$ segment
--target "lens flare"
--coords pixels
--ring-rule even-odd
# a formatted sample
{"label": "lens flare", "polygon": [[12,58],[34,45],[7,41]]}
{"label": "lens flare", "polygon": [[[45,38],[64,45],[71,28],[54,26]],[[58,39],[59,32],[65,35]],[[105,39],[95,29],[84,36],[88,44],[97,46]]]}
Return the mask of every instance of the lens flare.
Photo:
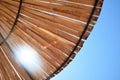
{"label": "lens flare", "polygon": [[15,56],[16,58],[20,63],[28,72],[33,73],[34,73],[40,70],[41,65],[42,67],[42,62],[40,58],[40,54],[39,56],[38,54],[34,49],[29,46],[22,46],[24,45],[20,46],[20,47],[16,49]]}

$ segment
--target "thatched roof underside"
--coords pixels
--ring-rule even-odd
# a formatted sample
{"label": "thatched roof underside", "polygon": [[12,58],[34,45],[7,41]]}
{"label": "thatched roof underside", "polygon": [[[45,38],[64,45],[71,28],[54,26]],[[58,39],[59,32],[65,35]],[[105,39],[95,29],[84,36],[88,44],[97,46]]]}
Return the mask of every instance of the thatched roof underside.
{"label": "thatched roof underside", "polygon": [[[94,27],[95,24],[98,18],[100,13],[103,0],[0,0],[0,80],[47,80],[49,79],[61,71],[65,67],[69,64],[69,63],[75,56],[82,47],[84,42],[87,38]],[[35,58],[34,60],[34,56],[35,54]]]}

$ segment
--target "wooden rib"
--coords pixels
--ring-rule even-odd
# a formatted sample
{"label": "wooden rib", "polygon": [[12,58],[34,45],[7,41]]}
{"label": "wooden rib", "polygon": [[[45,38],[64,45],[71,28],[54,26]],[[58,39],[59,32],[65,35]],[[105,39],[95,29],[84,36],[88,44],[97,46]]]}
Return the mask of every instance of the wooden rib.
{"label": "wooden rib", "polygon": [[[64,38],[66,38],[66,37],[71,40],[74,41],[75,43],[77,39],[75,41],[74,34],[68,35],[70,33],[66,34],[64,33],[65,35],[63,35]],[[55,32],[62,36],[62,33],[67,31],[62,31],[62,30],[64,30],[64,29],[58,31],[57,30],[53,30],[54,28],[52,29],[53,30],[52,32],[56,33]],[[51,26],[51,28],[45,28],[45,29],[51,29],[53,27]],[[41,25],[37,23],[37,21],[35,21],[38,25]],[[45,27],[46,25],[45,26],[44,25],[40,27],[43,27],[44,26]],[[71,38],[70,36],[73,35]],[[27,19],[29,21],[30,19]],[[50,24],[49,24],[50,27]],[[24,18],[25,19],[25,18]],[[31,21],[32,21],[32,20]],[[61,31],[62,31],[62,32]],[[60,32],[61,32],[61,33]]]}
{"label": "wooden rib", "polygon": [[[46,26],[46,25],[43,25],[43,26]],[[47,29],[49,29],[48,27]],[[55,31],[53,31],[54,33]],[[71,39],[69,38],[69,39]],[[29,19],[28,19],[29,20]],[[40,24],[39,25],[40,25]],[[57,31],[58,32],[58,31]],[[66,35],[67,36],[67,35]],[[69,37],[69,36],[68,36]]]}
{"label": "wooden rib", "polygon": [[[29,28],[33,29],[30,27],[29,27]],[[10,22],[6,23],[7,24]],[[25,29],[24,27],[23,29]],[[26,24],[26,26],[27,26],[27,25]],[[22,28],[22,27],[21,26],[21,28]],[[37,31],[37,30],[36,29],[36,31]]]}
{"label": "wooden rib", "polygon": [[[39,12],[38,14],[42,16],[46,16],[48,18],[50,18],[50,16],[48,17],[48,16],[44,14],[44,15]],[[12,5],[12,2],[8,2],[11,3]],[[73,24],[70,24],[70,21],[69,24],[71,25]],[[77,26],[74,27],[78,27],[78,24]],[[54,19],[52,18],[51,18],[52,20]],[[55,18],[57,18],[56,16]],[[62,24],[64,24],[63,22]],[[69,26],[71,27],[73,26]],[[23,5],[24,7],[24,4]],[[33,7],[34,7],[34,6],[33,5]],[[23,7],[23,9],[24,9],[24,8]],[[34,12],[34,14],[35,14],[35,13]],[[52,16],[52,15],[51,14],[51,16]],[[64,20],[64,19],[63,18],[63,20]],[[59,19],[59,21],[60,21],[60,20]],[[74,22],[74,24],[75,24],[75,23]],[[80,26],[80,23],[79,25]],[[78,30],[78,29],[77,28],[77,30]]]}
{"label": "wooden rib", "polygon": [[[13,39],[12,41],[14,41]],[[14,48],[14,47],[13,46],[13,48]],[[52,64],[53,64],[53,63],[52,62]]]}
{"label": "wooden rib", "polygon": [[[47,70],[47,73],[44,72],[46,71],[42,71],[46,69],[46,66],[42,67],[40,65],[41,69],[41,71],[40,68],[38,72],[30,73],[28,74],[32,74],[31,75],[33,78],[34,79],[38,78],[36,79],[42,79],[43,77],[43,76],[47,75],[47,77],[49,73],[50,75],[50,71]],[[15,40],[14,39],[13,36],[8,39],[11,39],[7,41],[9,44],[14,53],[16,53],[15,49],[19,48],[21,46],[17,44],[20,44],[20,42],[18,42]],[[47,67],[47,69],[52,70],[53,68],[54,70],[53,66],[51,69],[48,65]],[[38,75],[38,77],[34,77],[36,76],[35,73],[39,73]],[[10,40],[14,40],[14,44],[13,46],[13,42]],[[42,59],[43,63],[46,63],[44,60],[43,61]],[[16,37],[19,38],[16,40],[20,41],[21,40],[17,40],[20,38]],[[50,65],[49,64],[49,63],[46,64]],[[39,72],[40,72],[42,73],[40,74]],[[22,46],[22,43],[21,44]],[[25,45],[25,44],[24,43],[24,45]],[[24,48],[23,47],[23,49],[24,49]],[[18,51],[18,53],[19,53],[19,52]],[[41,51],[41,53],[42,53],[42,52]]]}
{"label": "wooden rib", "polygon": [[[48,15],[37,11],[38,11],[32,10],[26,7],[28,9],[25,9],[25,11],[29,11],[30,12],[33,13],[34,16],[36,14],[37,16],[40,16],[43,17],[47,19],[48,16],[48,19],[50,19],[52,21],[52,19],[54,19],[54,17],[57,18],[58,18],[52,15]],[[79,25],[80,26],[80,24],[77,25],[76,23],[76,26],[73,27],[77,27]],[[72,28],[72,26],[70,26],[70,28]],[[76,28],[76,30],[79,30]],[[69,22],[70,20],[68,20]],[[24,14],[24,12],[23,13]],[[24,11],[24,10],[23,11]],[[21,12],[22,12],[22,11]],[[31,11],[32,11],[32,12]],[[64,19],[63,19],[64,20]],[[58,21],[59,21],[59,20]],[[75,23],[75,22],[74,23]],[[71,23],[70,23],[71,24]],[[69,26],[68,27],[69,27]],[[80,28],[80,27],[79,28]]]}
{"label": "wooden rib", "polygon": [[[53,2],[47,1],[38,1],[28,0],[24,0],[23,4],[24,3],[28,3],[34,5],[32,4],[37,5],[44,7],[46,7],[46,8],[54,10],[55,9],[57,11],[68,13],[74,15],[80,15],[80,11],[82,10],[75,8],[62,5],[58,5],[51,3]],[[92,10],[88,10],[86,11],[91,11]],[[87,12],[89,13],[91,12]],[[49,7],[48,8],[48,6],[49,6]],[[84,11],[85,11],[85,10],[84,9]],[[75,12],[76,12],[76,13],[75,14]],[[87,13],[86,12],[86,14],[87,14]]]}
{"label": "wooden rib", "polygon": [[[30,80],[29,76],[28,76],[24,70],[17,64],[13,56],[9,50],[6,46],[5,44],[2,44],[0,48],[0,53],[1,51],[0,56],[1,57],[0,60],[1,58],[0,63],[5,66],[3,67],[7,69],[5,70],[11,70],[6,72],[8,73],[4,76],[7,78],[7,75],[9,75],[9,79],[15,80],[16,80],[17,77],[20,79],[18,80],[25,79]],[[16,72],[20,74],[17,75],[18,74],[16,74]],[[16,70],[16,71],[15,73],[15,68]],[[4,80],[9,80],[7,79]],[[19,77],[17,76],[19,75]],[[2,59],[3,59],[3,60],[2,61]],[[9,61],[8,62],[8,60],[9,60]],[[11,74],[11,72],[12,72],[12,73]],[[15,79],[14,78],[15,76]],[[20,78],[21,76],[21,79]]]}

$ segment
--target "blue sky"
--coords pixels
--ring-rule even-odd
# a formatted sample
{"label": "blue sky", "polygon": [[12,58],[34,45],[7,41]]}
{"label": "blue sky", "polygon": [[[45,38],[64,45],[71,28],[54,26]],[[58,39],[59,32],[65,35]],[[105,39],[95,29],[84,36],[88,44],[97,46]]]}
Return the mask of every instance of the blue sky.
{"label": "blue sky", "polygon": [[120,26],[119,28],[120,22],[120,4],[120,0],[104,0],[104,3],[101,14],[96,25],[91,34],[85,43],[82,49],[81,50],[71,63],[60,73],[50,80],[120,80]]}

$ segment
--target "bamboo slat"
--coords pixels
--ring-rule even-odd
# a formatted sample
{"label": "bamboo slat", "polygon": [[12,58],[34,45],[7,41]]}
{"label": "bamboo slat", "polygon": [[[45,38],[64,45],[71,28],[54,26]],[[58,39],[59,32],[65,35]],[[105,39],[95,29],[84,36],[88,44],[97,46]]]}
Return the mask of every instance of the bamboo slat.
{"label": "bamboo slat", "polygon": [[[5,0],[0,0],[0,60],[0,80],[9,80],[7,79],[16,80],[48,80],[66,67],[72,60],[78,52],[82,48],[83,44],[87,38],[94,27],[99,16],[103,2],[103,0]],[[21,6],[20,3],[21,1],[22,1]]]}

